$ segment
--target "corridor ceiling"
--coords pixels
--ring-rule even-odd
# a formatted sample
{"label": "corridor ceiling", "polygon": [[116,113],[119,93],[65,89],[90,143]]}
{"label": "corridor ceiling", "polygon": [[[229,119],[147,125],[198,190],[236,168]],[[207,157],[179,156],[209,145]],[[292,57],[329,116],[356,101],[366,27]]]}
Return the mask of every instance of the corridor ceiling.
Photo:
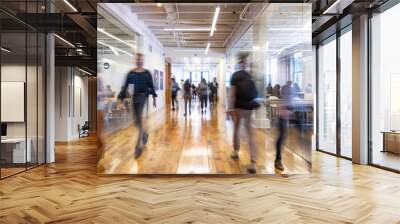
{"label": "corridor ceiling", "polygon": [[[233,34],[235,29],[239,26],[241,22],[240,18],[244,19],[254,17],[258,9],[251,3],[252,7],[248,7],[246,3],[225,3],[221,4],[209,3],[174,3],[154,4],[130,4],[131,11],[137,15],[140,20],[142,20],[165,47],[206,48],[208,41],[210,44],[210,48],[225,48]],[[219,13],[214,34],[210,36],[211,28],[217,5],[221,8]],[[256,5],[261,6],[264,4],[257,4]]]}

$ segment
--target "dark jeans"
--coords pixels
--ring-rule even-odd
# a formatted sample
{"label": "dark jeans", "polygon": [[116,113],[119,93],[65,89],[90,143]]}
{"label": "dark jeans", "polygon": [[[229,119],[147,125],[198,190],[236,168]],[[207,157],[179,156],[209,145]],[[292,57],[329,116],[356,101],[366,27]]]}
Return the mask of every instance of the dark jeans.
{"label": "dark jeans", "polygon": [[207,100],[208,96],[206,95],[200,95],[201,109],[208,107],[207,106],[207,102],[208,98]]}
{"label": "dark jeans", "polygon": [[175,108],[175,103],[178,108],[177,94],[178,93],[172,93],[172,107]]}
{"label": "dark jeans", "polygon": [[142,119],[144,107],[146,103],[147,97],[145,94],[139,94],[141,95],[136,95],[134,96],[133,107],[134,114],[133,115],[135,123],[135,125],[139,130],[139,132],[137,140],[136,147],[140,147],[142,140],[144,135],[147,135],[146,131],[143,124],[143,119]]}
{"label": "dark jeans", "polygon": [[279,120],[278,129],[279,133],[276,144],[276,156],[275,160],[281,160],[282,158],[281,154],[282,148],[282,146],[287,135],[287,132],[288,120],[280,118]]}

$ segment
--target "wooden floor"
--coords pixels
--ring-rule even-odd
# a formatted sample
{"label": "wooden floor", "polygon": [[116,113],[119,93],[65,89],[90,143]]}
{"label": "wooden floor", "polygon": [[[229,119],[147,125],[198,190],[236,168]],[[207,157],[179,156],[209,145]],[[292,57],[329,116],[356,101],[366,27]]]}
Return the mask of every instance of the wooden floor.
{"label": "wooden floor", "polygon": [[[104,147],[99,152],[98,172],[105,174],[242,174],[247,173],[247,168],[250,162],[249,153],[246,142],[247,136],[243,135],[241,143],[240,160],[236,161],[230,158],[233,149],[232,142],[232,121],[227,121],[224,110],[220,105],[210,109],[203,116],[200,112],[199,103],[193,103],[191,116],[184,117],[183,105],[181,101],[180,110],[172,112],[169,107],[152,114],[147,120],[150,136],[149,141],[141,157],[136,160],[133,156],[137,132],[133,125],[109,135],[104,138]],[[288,136],[283,154],[284,174],[305,174],[310,172],[310,163],[303,158],[310,158],[311,144],[311,135],[300,135],[293,129]],[[274,168],[276,130],[255,129],[254,135],[258,148],[258,174],[274,174],[278,172]]]}
{"label": "wooden floor", "polygon": [[175,224],[186,223],[349,223],[362,223],[381,224],[400,223],[400,175],[368,166],[352,165],[350,161],[314,151],[312,174],[283,176],[266,175],[260,176],[245,175],[229,176],[158,176],[96,175],[96,143],[94,138],[87,138],[77,142],[57,145],[55,164],[46,165],[0,181],[0,223],[159,223]]}

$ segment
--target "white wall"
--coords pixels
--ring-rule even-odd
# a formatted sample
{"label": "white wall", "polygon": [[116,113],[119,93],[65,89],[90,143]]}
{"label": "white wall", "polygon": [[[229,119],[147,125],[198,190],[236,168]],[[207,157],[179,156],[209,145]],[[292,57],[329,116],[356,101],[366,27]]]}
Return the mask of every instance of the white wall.
{"label": "white wall", "polygon": [[83,125],[85,121],[88,121],[88,78],[83,75],[80,71],[75,68],[69,67],[56,67],[55,96],[55,141],[70,141],[79,137],[78,129],[78,125]]}

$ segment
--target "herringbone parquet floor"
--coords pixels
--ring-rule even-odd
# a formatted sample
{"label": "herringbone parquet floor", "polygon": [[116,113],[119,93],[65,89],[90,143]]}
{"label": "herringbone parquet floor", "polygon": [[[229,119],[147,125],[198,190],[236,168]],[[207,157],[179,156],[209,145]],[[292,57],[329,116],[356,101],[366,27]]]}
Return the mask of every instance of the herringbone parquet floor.
{"label": "herringbone parquet floor", "polygon": [[188,176],[184,177],[172,176],[97,176],[96,171],[96,147],[93,137],[85,140],[57,146],[57,163],[40,167],[22,174],[0,181],[0,223],[152,223],[166,223],[170,224],[189,223],[364,223],[378,224],[400,223],[400,175],[367,166],[352,165],[349,161],[316,152],[313,155],[313,171],[312,175],[278,176],[253,176],[249,175],[229,176]]}

